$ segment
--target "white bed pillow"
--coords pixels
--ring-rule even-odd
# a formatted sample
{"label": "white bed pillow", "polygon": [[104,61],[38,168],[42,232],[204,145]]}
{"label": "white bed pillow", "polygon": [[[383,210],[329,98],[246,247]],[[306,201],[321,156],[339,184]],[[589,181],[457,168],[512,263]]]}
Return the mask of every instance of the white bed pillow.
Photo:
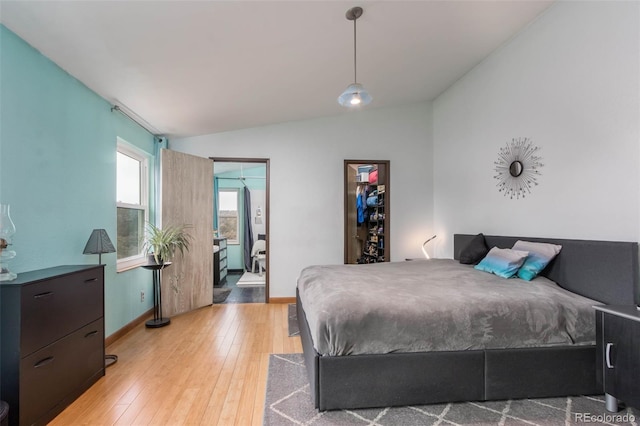
{"label": "white bed pillow", "polygon": [[517,276],[524,280],[529,281],[536,277],[558,254],[563,246],[547,243],[541,243],[518,240],[513,247],[514,250],[520,250],[529,252],[529,255],[517,272]]}

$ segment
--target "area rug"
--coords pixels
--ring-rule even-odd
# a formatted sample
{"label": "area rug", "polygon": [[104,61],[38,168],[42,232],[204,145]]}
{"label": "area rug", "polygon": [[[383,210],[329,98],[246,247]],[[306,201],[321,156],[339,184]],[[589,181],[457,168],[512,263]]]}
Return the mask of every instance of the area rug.
{"label": "area rug", "polygon": [[229,288],[218,288],[214,287],[213,292],[213,302],[216,303],[223,303],[227,298],[233,289]]}
{"label": "area rug", "polygon": [[236,284],[239,288],[246,287],[260,287],[265,286],[265,272],[261,277],[258,273],[254,273],[246,271],[241,277]]}
{"label": "area rug", "polygon": [[374,426],[449,425],[535,425],[543,426],[564,425],[574,425],[590,423],[616,425],[626,425],[637,424],[638,414],[630,410],[624,410],[615,414],[609,413],[604,409],[604,396],[589,396],[533,399],[481,402],[470,402],[384,408],[333,411],[319,412],[313,407],[302,354],[271,354],[267,382],[265,406],[263,421],[264,426],[308,425],[337,426],[365,425]]}
{"label": "area rug", "polygon": [[297,320],[297,315],[296,304],[288,304],[288,337],[297,336],[300,334],[299,328]]}

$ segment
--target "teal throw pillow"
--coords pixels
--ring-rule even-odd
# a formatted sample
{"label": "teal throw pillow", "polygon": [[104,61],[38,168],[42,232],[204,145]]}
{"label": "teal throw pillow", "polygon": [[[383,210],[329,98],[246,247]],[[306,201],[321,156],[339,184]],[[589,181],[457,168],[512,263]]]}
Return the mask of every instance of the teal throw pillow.
{"label": "teal throw pillow", "polygon": [[514,250],[528,251],[529,255],[517,272],[518,277],[529,282],[538,275],[558,254],[563,246],[547,243],[540,243],[518,240],[513,247]]}
{"label": "teal throw pillow", "polygon": [[493,247],[480,263],[473,268],[494,274],[504,278],[509,278],[515,275],[524,262],[528,255],[529,252],[510,249],[502,249],[497,247]]}

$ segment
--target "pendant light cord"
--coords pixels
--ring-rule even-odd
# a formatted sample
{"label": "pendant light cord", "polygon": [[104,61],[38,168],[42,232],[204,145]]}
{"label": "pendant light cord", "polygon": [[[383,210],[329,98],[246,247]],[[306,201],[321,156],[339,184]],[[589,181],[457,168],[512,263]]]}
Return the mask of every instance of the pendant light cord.
{"label": "pendant light cord", "polygon": [[357,41],[356,36],[357,38],[356,25],[357,17],[353,20],[354,24],[354,83],[358,84],[357,83]]}

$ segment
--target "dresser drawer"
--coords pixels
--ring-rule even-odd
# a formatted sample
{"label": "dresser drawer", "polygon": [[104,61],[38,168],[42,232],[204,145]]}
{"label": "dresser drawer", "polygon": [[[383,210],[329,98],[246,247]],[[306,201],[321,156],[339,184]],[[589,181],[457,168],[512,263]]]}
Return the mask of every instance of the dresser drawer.
{"label": "dresser drawer", "polygon": [[227,248],[227,239],[225,238],[219,238],[221,239],[216,238],[215,240],[214,238],[214,245],[217,245],[221,251]]}
{"label": "dresser drawer", "polygon": [[41,348],[46,344],[66,335],[97,319],[96,316],[103,312],[103,269],[92,269],[71,275],[58,277],[50,280],[38,282],[24,286],[21,291],[21,329],[22,357],[26,356]]}
{"label": "dresser drawer", "polygon": [[221,270],[227,268],[227,260],[225,257],[224,259],[220,259],[219,266]]}
{"label": "dresser drawer", "polygon": [[21,374],[20,387],[20,424],[43,423],[43,419],[49,419],[65,407],[57,407],[63,397],[81,391],[88,385],[88,379],[104,375],[104,330],[103,317],[21,360],[20,365]]}

